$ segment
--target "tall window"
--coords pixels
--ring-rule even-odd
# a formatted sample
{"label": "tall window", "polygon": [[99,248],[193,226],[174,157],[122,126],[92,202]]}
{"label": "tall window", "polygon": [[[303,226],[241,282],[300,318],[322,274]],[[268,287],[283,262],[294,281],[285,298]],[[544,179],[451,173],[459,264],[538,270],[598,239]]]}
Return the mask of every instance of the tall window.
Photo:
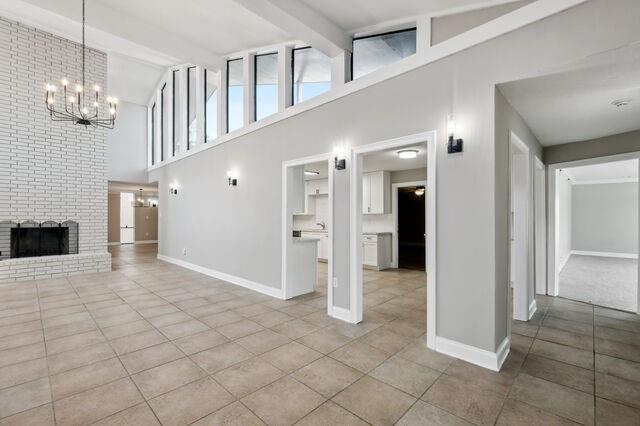
{"label": "tall window", "polygon": [[205,70],[204,73],[204,108],[205,114],[204,118],[205,130],[205,142],[209,142],[217,138],[217,99],[218,95],[215,74]]}
{"label": "tall window", "polygon": [[330,90],[331,86],[331,59],[316,49],[309,47],[295,49],[292,52],[292,97],[294,105],[305,100],[312,98]]}
{"label": "tall window", "polygon": [[156,111],[156,105],[155,102],[152,106],[151,111],[151,164],[154,165],[155,163],[155,155],[156,133],[155,119]]}
{"label": "tall window", "polygon": [[358,38],[354,38],[353,42],[352,57],[352,78],[356,79],[394,62],[416,53],[416,28],[409,29]]}
{"label": "tall window", "polygon": [[165,143],[168,136],[168,97],[166,93],[166,88],[167,84],[165,83],[161,89],[161,113],[160,117],[161,121],[160,126],[161,131],[160,146],[160,161],[164,161],[164,155],[166,143]]}
{"label": "tall window", "polygon": [[174,70],[172,73],[172,85],[173,89],[172,104],[173,109],[172,118],[172,126],[173,130],[172,139],[172,154],[173,156],[177,155],[180,151],[180,141],[178,136],[181,134],[178,132],[179,120],[176,119],[181,115],[179,115],[180,109],[180,102],[179,102],[181,94],[180,89],[180,78],[179,70]]}
{"label": "tall window", "polygon": [[196,106],[196,88],[197,84],[196,79],[196,67],[189,67],[187,70],[187,143],[187,150],[191,148],[197,144],[197,129]]}
{"label": "tall window", "polygon": [[243,58],[232,60],[227,62],[227,131],[230,132],[243,127],[244,121],[244,104],[243,73]]}
{"label": "tall window", "polygon": [[254,98],[255,106],[255,122],[277,112],[278,110],[278,53],[255,55],[255,100]]}

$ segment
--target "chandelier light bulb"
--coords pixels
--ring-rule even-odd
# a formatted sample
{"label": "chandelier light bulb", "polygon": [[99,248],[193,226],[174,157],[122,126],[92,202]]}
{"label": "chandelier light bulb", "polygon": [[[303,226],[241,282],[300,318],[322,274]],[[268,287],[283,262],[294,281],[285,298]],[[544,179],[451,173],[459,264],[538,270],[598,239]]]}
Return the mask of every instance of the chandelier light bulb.
{"label": "chandelier light bulb", "polygon": [[[82,63],[81,78],[73,79],[61,78],[62,95],[56,106],[55,93],[57,89],[55,85],[50,82],[45,82],[46,93],[45,102],[47,114],[54,121],[68,122],[85,126],[113,129],[115,124],[117,99],[109,96],[106,103],[102,101],[101,86],[92,82],[86,81],[86,46],[85,42],[86,30],[85,4],[89,2],[82,0],[82,34],[81,57]],[[104,107],[110,112],[102,113],[100,103],[105,103]],[[85,99],[85,89],[91,98]],[[94,112],[88,113],[91,108],[95,108]],[[67,91],[69,86],[69,94]]]}

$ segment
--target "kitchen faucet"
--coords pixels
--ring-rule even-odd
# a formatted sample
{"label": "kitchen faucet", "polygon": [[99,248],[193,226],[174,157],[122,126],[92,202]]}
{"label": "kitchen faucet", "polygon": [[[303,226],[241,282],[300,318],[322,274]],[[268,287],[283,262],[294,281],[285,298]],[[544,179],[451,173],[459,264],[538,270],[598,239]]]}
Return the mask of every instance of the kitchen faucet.
{"label": "kitchen faucet", "polygon": [[324,222],[320,222],[315,224],[321,226],[322,230],[326,230],[326,224]]}

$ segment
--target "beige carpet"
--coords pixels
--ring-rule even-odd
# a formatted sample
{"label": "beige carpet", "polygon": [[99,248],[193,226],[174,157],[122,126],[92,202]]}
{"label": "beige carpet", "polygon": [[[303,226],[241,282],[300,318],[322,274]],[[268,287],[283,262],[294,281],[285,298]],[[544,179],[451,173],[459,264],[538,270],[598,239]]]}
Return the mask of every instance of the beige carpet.
{"label": "beige carpet", "polygon": [[637,260],[629,259],[576,255],[572,255],[560,273],[559,295],[566,298],[591,303],[597,305],[633,312],[637,312]]}

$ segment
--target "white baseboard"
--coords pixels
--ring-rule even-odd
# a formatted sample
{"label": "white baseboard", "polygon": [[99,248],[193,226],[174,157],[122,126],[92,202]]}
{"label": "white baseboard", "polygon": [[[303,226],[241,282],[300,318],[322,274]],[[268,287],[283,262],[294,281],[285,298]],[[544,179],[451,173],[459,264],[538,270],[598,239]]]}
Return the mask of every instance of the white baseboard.
{"label": "white baseboard", "polygon": [[535,298],[531,303],[529,307],[528,319],[530,320],[533,316],[535,313],[537,309],[537,304]]}
{"label": "white baseboard", "polygon": [[333,306],[328,308],[328,315],[332,317],[346,322],[353,323],[352,315],[350,310],[344,308]]}
{"label": "white baseboard", "polygon": [[188,262],[167,256],[159,254],[156,257],[160,260],[164,261],[204,274],[236,285],[279,299],[284,299],[282,289],[276,288],[259,283],[240,277],[217,271]]}
{"label": "white baseboard", "polygon": [[499,371],[509,352],[510,344],[509,336],[505,338],[498,348],[496,352],[492,352],[441,337],[436,336],[436,350],[439,352],[494,371]]}
{"label": "white baseboard", "polygon": [[589,256],[606,257],[621,258],[634,259],[638,259],[638,254],[630,253],[607,252],[587,251],[572,250],[570,254]]}
{"label": "white baseboard", "polygon": [[138,240],[140,241],[135,241],[134,244],[153,244],[158,243],[158,240]]}

